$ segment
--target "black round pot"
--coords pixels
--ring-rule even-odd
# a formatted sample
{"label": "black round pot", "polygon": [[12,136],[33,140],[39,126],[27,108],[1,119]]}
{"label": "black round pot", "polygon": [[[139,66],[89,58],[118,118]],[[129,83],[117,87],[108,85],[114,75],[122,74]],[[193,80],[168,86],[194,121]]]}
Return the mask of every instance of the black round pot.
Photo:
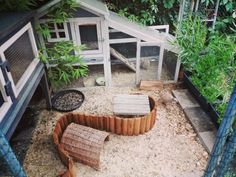
{"label": "black round pot", "polygon": [[51,102],[52,100],[52,105],[53,109],[54,109],[60,112],[69,112],[74,110],[80,107],[82,104],[85,98],[84,94],[78,90],[74,89],[66,89],[68,90],[63,90],[58,92],[53,96]]}

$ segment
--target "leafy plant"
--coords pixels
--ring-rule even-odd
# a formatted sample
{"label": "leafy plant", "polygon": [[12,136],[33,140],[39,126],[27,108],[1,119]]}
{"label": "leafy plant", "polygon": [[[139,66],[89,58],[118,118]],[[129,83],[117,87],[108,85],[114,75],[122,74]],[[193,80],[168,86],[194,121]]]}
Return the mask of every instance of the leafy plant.
{"label": "leafy plant", "polygon": [[161,1],[155,0],[131,0],[125,1],[119,0],[115,1],[109,0],[104,0],[107,4],[109,9],[116,12],[122,16],[128,17],[129,19],[140,23],[144,25],[152,25],[159,24],[157,25],[164,24],[169,24],[172,30],[174,27],[174,23],[176,23],[179,7],[179,1],[177,0],[165,0]]}
{"label": "leafy plant", "polygon": [[47,14],[48,18],[48,19],[47,23],[36,24],[36,31],[40,34],[42,34],[45,39],[50,35],[49,31],[49,25],[52,23],[63,23],[67,21],[68,19],[68,18],[72,17],[73,12],[75,11],[78,6],[78,3],[74,0],[62,0],[55,6],[51,7],[51,9],[49,9],[49,13]]}
{"label": "leafy plant", "polygon": [[78,54],[82,49],[86,48],[83,45],[79,46],[74,45],[72,42],[68,41],[61,41],[63,42],[58,42],[51,48],[47,49],[47,56],[42,53],[40,55],[41,61],[47,65],[48,66],[47,70],[48,74],[48,77],[52,84],[57,87],[65,83],[69,83],[74,80],[79,78],[80,77],[84,77],[87,75],[88,71],[87,65],[83,62],[82,57],[79,55],[74,55],[73,53],[75,50]]}
{"label": "leafy plant", "polygon": [[184,66],[186,70],[191,71],[189,72],[194,72],[195,66],[200,58],[202,54],[204,54],[205,50],[205,46],[207,33],[207,27],[203,24],[201,22],[200,18],[196,17],[195,18],[190,16],[189,18],[182,21],[181,26],[178,26],[178,28],[176,32],[176,38],[175,45],[176,45],[180,48],[180,52],[179,55]]}
{"label": "leafy plant", "polygon": [[198,89],[202,95],[206,98],[208,102],[214,105],[217,111],[220,115],[219,122],[223,116],[232,91],[235,83],[236,83],[236,63],[235,58],[236,50],[236,46],[233,40],[229,36],[223,35],[217,32],[212,32],[207,35],[207,30],[205,25],[201,23],[200,18],[190,18],[182,22],[181,28],[177,32],[177,36],[175,44],[180,48],[180,57],[185,68],[185,70],[190,71],[191,75],[190,78],[193,83]]}

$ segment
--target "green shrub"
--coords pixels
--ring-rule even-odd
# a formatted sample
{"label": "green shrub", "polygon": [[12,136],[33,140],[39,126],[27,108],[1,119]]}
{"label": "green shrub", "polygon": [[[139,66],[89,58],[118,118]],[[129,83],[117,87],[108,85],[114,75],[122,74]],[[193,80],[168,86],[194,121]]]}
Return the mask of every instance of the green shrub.
{"label": "green shrub", "polygon": [[[48,66],[47,71],[48,77],[52,84],[56,87],[69,83],[74,80],[87,75],[88,71],[87,65],[83,62],[82,58],[79,54],[80,52],[84,47],[83,45],[79,46],[74,45],[71,41],[63,41],[55,43],[54,47],[47,49],[47,55],[45,55],[41,53],[40,57],[42,61],[43,62]],[[78,55],[73,55],[75,50],[78,54]]]}
{"label": "green shrub", "polygon": [[216,109],[220,116],[219,123],[223,116],[226,108],[235,83],[236,83],[236,62],[235,58],[236,50],[236,46],[233,40],[229,37],[216,32],[207,34],[207,30],[205,25],[201,23],[199,18],[193,18],[195,19],[190,18],[182,22],[181,28],[177,32],[177,36],[175,44],[180,48],[180,57],[184,66],[185,70],[189,71],[191,74],[190,78],[193,83],[207,100],[210,103],[214,105]]}

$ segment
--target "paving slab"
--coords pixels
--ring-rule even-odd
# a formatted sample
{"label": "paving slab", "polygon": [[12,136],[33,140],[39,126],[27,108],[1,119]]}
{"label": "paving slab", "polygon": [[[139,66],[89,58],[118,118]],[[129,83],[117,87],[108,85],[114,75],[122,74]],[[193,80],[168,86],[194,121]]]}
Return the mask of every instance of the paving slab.
{"label": "paving slab", "polygon": [[200,106],[197,102],[189,92],[187,89],[181,89],[179,90],[174,90],[173,93],[176,98],[183,109],[195,107],[200,107]]}
{"label": "paving slab", "polygon": [[216,133],[211,131],[207,131],[209,132],[201,132],[199,133],[199,137],[202,142],[204,142],[204,144],[206,148],[209,153],[211,152],[214,145],[214,144],[216,137]]}
{"label": "paving slab", "polygon": [[214,125],[211,121],[209,116],[203,111],[201,107],[194,107],[192,108],[188,108],[184,109],[184,111],[186,115],[189,119],[192,125],[193,125],[197,132],[214,131],[215,131],[215,129]]}

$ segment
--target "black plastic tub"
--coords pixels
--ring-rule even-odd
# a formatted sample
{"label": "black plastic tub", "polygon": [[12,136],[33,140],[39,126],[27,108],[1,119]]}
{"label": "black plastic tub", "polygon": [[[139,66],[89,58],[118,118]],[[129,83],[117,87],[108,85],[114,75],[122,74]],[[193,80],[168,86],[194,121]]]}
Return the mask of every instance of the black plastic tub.
{"label": "black plastic tub", "polygon": [[214,106],[210,104],[210,108],[209,115],[212,121],[218,130],[219,127],[218,120],[220,116],[219,115],[216,110]]}
{"label": "black plastic tub", "polygon": [[204,111],[209,112],[210,110],[210,105],[207,101],[205,97],[203,97],[199,91],[193,84],[189,77],[189,74],[185,73],[184,72],[184,76],[183,78],[184,84],[188,89],[190,92],[198,102],[203,109]]}
{"label": "black plastic tub", "polygon": [[66,89],[68,90],[63,90],[56,93],[52,98],[52,105],[53,109],[54,109],[61,112],[69,112],[79,108],[82,104],[85,98],[83,93],[78,90],[74,89]]}

